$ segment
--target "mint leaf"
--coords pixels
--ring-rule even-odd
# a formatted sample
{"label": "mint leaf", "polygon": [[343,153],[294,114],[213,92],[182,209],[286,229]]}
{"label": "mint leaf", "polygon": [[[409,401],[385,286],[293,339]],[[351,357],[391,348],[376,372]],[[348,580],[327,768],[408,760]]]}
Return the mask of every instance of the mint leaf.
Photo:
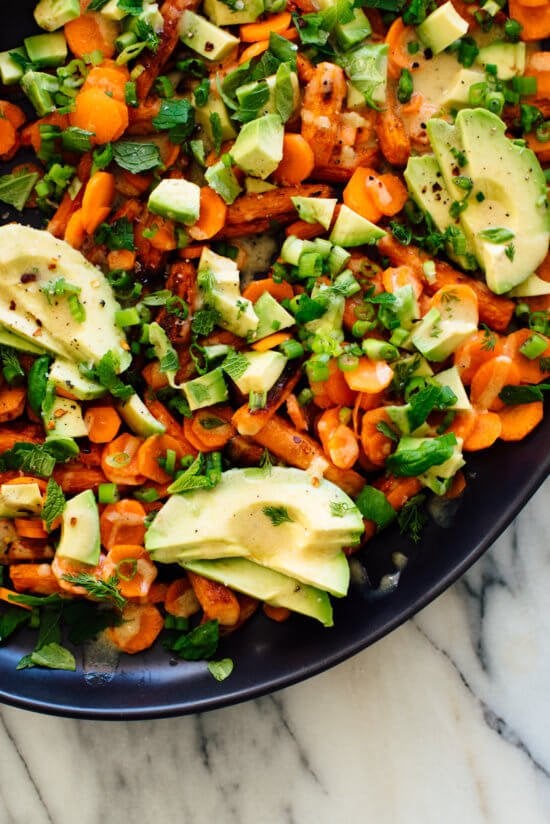
{"label": "mint leaf", "polygon": [[46,528],[49,532],[54,521],[61,516],[65,508],[66,500],[62,489],[53,478],[50,478],[46,490],[46,498],[43,505],[42,512],[42,518],[46,524]]}
{"label": "mint leaf", "polygon": [[53,642],[44,646],[30,654],[30,660],[32,665],[51,669],[72,671],[76,671],[76,662],[73,654],[68,650],[57,643]]}
{"label": "mint leaf", "polygon": [[12,206],[18,211],[22,211],[28,200],[39,177],[37,173],[32,172],[18,175],[10,174],[0,176],[0,201]]}
{"label": "mint leaf", "polygon": [[216,680],[220,682],[223,681],[230,676],[234,668],[234,664],[231,658],[226,658],[218,661],[210,661],[207,665],[208,670]]}
{"label": "mint leaf", "polygon": [[158,168],[162,163],[159,150],[156,144],[127,140],[115,142],[112,146],[113,158],[120,167],[132,173],[136,174]]}

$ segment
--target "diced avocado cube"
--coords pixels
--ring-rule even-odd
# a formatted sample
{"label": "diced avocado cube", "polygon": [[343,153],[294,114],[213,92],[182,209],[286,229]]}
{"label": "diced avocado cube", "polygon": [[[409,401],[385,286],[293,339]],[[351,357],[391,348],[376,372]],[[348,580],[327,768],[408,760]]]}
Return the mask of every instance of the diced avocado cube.
{"label": "diced avocado cube", "polygon": [[247,395],[251,392],[261,393],[268,392],[280,377],[287,363],[287,358],[279,352],[270,350],[265,352],[249,352],[244,355],[248,363],[247,367],[242,376],[233,380],[243,395]]}
{"label": "diced avocado cube", "polygon": [[105,6],[100,9],[100,13],[107,19],[115,21],[119,21],[127,17],[128,13],[125,9],[119,6],[118,0],[109,0]]}
{"label": "diced avocado cube", "polygon": [[467,411],[472,408],[457,367],[453,366],[446,370],[440,372],[434,375],[434,380],[442,386],[448,386],[453,392],[457,399],[455,403],[447,409],[459,411]]}
{"label": "diced avocado cube", "polygon": [[[240,296],[240,288],[239,271],[235,261],[230,258],[218,254],[212,251],[209,247],[205,246],[202,250],[198,268],[198,281],[201,291],[207,291],[214,288],[218,291],[222,291],[236,297]],[[202,278],[206,275],[211,282],[208,282],[206,278]]]}
{"label": "diced avocado cube", "polygon": [[485,68],[488,65],[493,65],[497,67],[497,75],[500,80],[509,80],[516,76],[524,75],[526,61],[526,46],[525,42],[510,43],[502,41],[498,41],[481,48],[476,58],[476,62]]}
{"label": "diced avocado cube", "polygon": [[[260,117],[264,115],[278,113],[277,98],[280,88],[278,78],[281,75],[274,74],[260,81],[253,81],[242,85],[236,91],[236,96],[240,106],[246,110],[246,105],[249,100],[255,101],[260,84],[266,84],[268,93],[267,101],[256,111],[256,117]],[[286,89],[290,98],[290,91],[292,95],[292,108],[286,119],[292,117],[299,107],[301,102],[299,82],[296,72],[286,71],[284,82],[288,84]]]}
{"label": "diced avocado cube", "polygon": [[48,437],[65,438],[74,438],[87,437],[88,433],[88,428],[85,423],[83,418],[82,409],[78,401],[56,396],[51,410],[48,415],[44,418],[44,424]]}
{"label": "diced avocado cube", "polygon": [[253,177],[245,177],[245,189],[248,194],[260,194],[277,188],[276,185],[270,183]]}
{"label": "diced avocado cube", "polygon": [[20,484],[3,484],[0,488],[0,518],[12,518],[25,517],[31,514],[40,515],[42,510],[42,497],[39,485],[36,483],[24,483]]}
{"label": "diced avocado cube", "polygon": [[203,7],[204,12],[216,26],[240,25],[253,22],[264,12],[264,5],[263,0],[243,0],[242,4],[242,8],[231,7],[226,3],[221,0],[204,0]]}
{"label": "diced avocado cube", "polygon": [[150,211],[154,213],[189,226],[193,224],[198,220],[200,212],[200,189],[198,185],[183,179],[163,179],[149,195],[148,207]]}
{"label": "diced avocado cube", "polygon": [[250,596],[264,601],[274,606],[285,607],[290,610],[316,619],[327,627],[333,626],[332,608],[327,593],[319,589],[303,584],[292,578],[244,558],[229,558],[225,559],[182,562],[184,568]]}
{"label": "diced avocado cube", "polygon": [[259,319],[259,323],[254,335],[254,340],[258,340],[276,332],[290,327],[295,324],[295,319],[270,293],[266,291],[260,297],[254,305],[254,311]]}
{"label": "diced avocado cube", "polygon": [[209,186],[220,195],[226,204],[232,204],[242,191],[242,188],[231,166],[226,164],[222,159],[208,168],[205,173],[205,178]]}
{"label": "diced avocado cube", "polygon": [[0,77],[3,85],[15,85],[20,81],[24,73],[22,67],[11,57],[11,53],[16,53],[27,59],[25,48],[19,47],[17,48],[6,51],[0,53]]}
{"label": "diced avocado cube", "polygon": [[71,361],[57,358],[52,364],[47,378],[58,388],[70,394],[78,400],[92,400],[103,396],[107,392],[102,385],[90,380],[82,375],[77,365]]}
{"label": "diced avocado cube", "polygon": [[363,97],[363,105],[367,104],[377,109],[385,103],[386,95],[388,68],[388,44],[372,43],[368,42],[341,56],[341,63],[351,84]]}
{"label": "diced avocado cube", "polygon": [[363,41],[372,34],[372,28],[368,19],[364,12],[361,8],[353,8],[353,20],[346,23],[337,23],[335,27],[335,34],[338,44],[346,51],[352,48]]}
{"label": "diced avocado cube", "polygon": [[137,35],[138,39],[141,39],[140,26],[144,23],[152,28],[154,32],[158,34],[162,32],[164,28],[164,18],[160,11],[157,3],[145,3],[142,12],[132,17],[127,29]]}
{"label": "diced avocado cube", "polygon": [[56,556],[64,557],[74,561],[95,566],[98,564],[100,556],[100,524],[98,507],[92,490],[85,490],[67,502],[61,518],[61,535],[59,544],[56,551]]}
{"label": "diced avocado cube", "polygon": [[347,84],[348,92],[347,90],[346,105],[347,109],[354,110],[365,108],[366,104],[365,97],[349,80]]}
{"label": "diced avocado cube", "polygon": [[333,244],[341,246],[345,248],[359,246],[367,244],[373,244],[382,237],[386,236],[386,232],[344,204],[340,207],[340,211],[331,233],[330,240]]}
{"label": "diced avocado cube", "polygon": [[417,34],[425,45],[429,47],[434,55],[440,53],[458,39],[467,33],[469,24],[455,9],[449,0],[431,13],[417,28]]}
{"label": "diced avocado cube", "polygon": [[202,131],[203,136],[211,148],[215,143],[212,122],[212,116],[217,116],[218,120],[221,138],[222,142],[233,139],[238,135],[231,122],[227,109],[224,103],[217,94],[216,90],[211,90],[206,105],[201,107],[195,106],[195,121]]}
{"label": "diced avocado cube", "polygon": [[282,159],[283,147],[284,127],[280,117],[275,114],[268,114],[244,124],[233,146],[231,153],[235,163],[249,175],[264,179],[274,172]]}
{"label": "diced avocado cube", "polygon": [[550,282],[544,280],[534,273],[508,293],[510,297],[533,297],[546,295],[550,294]]}
{"label": "diced avocado cube", "polygon": [[485,82],[485,75],[481,72],[467,68],[463,68],[455,74],[452,84],[445,88],[440,98],[440,102],[441,106],[448,110],[461,108],[469,105],[469,97],[470,87],[476,83]]}
{"label": "diced avocado cube", "polygon": [[239,45],[239,39],[210,22],[205,18],[186,9],[181,17],[178,25],[178,29],[181,41],[191,49],[211,61],[220,61]]}
{"label": "diced avocado cube", "polygon": [[[433,466],[425,472],[420,474],[418,477],[423,486],[430,489],[437,495],[444,495],[450,487],[452,479],[458,470],[462,468],[465,464],[462,454],[462,439],[457,437],[457,442],[453,449],[453,454],[443,463],[437,466]],[[420,439],[409,439],[412,441],[417,441]],[[410,443],[413,448],[416,444]]]}
{"label": "diced avocado cube", "polygon": [[163,434],[165,430],[165,426],[155,418],[141,399],[138,394],[134,394],[126,401],[121,401],[117,406],[118,412],[132,432],[137,435],[143,437],[147,437],[157,434]]}
{"label": "diced avocado cube", "polygon": [[81,13],[80,3],[79,0],[40,0],[34,11],[34,17],[39,27],[49,32],[52,32],[60,28],[70,21],[79,17]]}
{"label": "diced avocado cube", "polygon": [[301,219],[309,223],[319,223],[327,230],[330,226],[337,202],[337,198],[318,198],[294,196],[291,199]]}
{"label": "diced avocado cube", "polygon": [[218,368],[187,382],[182,385],[182,389],[188,402],[191,411],[226,401],[228,397],[228,391],[224,379],[222,368]]}
{"label": "diced avocado cube", "polygon": [[67,57],[68,51],[67,43],[63,32],[56,32],[52,33],[35,35],[25,38],[24,43],[29,59],[34,63],[37,68],[42,68],[57,67],[63,65]]}
{"label": "diced avocado cube", "polygon": [[431,308],[412,333],[411,340],[414,345],[428,360],[438,362],[444,361],[448,357],[469,337],[477,330],[477,323],[462,319],[458,316],[454,319],[443,319],[437,309]]}
{"label": "diced avocado cube", "polygon": [[41,72],[30,70],[25,73],[20,81],[22,90],[27,96],[34,107],[38,115],[42,117],[54,111],[56,107],[51,94],[59,91],[59,85],[56,79],[51,75]]}

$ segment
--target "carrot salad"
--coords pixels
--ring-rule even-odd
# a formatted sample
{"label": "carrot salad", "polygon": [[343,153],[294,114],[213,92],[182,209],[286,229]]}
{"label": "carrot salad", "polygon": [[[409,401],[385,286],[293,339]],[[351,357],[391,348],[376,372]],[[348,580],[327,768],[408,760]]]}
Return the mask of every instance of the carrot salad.
{"label": "carrot salad", "polygon": [[124,653],[141,653],[159,638],[176,658],[207,661],[215,678],[228,677],[233,662],[216,660],[219,637],[238,628],[258,610],[277,623],[297,612],[332,625],[331,600],[349,592],[349,557],[394,522],[418,542],[431,497],[455,499],[469,491],[468,454],[528,437],[543,419],[543,393],[550,388],[550,270],[547,186],[550,155],[550,57],[542,41],[550,36],[550,0],[469,3],[457,0],[170,0],[40,0],[34,11],[38,29],[0,55],[0,200],[11,212],[0,233],[0,638],[24,627],[38,629],[36,645],[18,666],[75,669],[74,646],[102,636]]}

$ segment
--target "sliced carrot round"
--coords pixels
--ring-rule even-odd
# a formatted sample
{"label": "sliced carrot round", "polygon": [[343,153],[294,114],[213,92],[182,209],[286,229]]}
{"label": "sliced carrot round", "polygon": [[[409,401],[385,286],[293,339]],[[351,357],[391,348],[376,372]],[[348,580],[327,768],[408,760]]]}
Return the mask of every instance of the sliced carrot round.
{"label": "sliced carrot round", "polygon": [[138,451],[144,439],[124,433],[105,447],[102,454],[101,464],[103,472],[109,481],[121,485],[140,486],[146,481],[146,477],[139,472],[138,465]]}
{"label": "sliced carrot round", "polygon": [[159,459],[165,458],[168,450],[174,452],[176,457],[176,466],[179,467],[181,458],[186,454],[180,441],[166,434],[149,436],[140,446],[137,455],[137,465],[138,471],[147,478],[161,484],[168,483],[172,480],[172,476],[165,471],[159,463]]}
{"label": "sliced carrot round", "polygon": [[110,549],[102,564],[102,579],[109,580],[114,574],[118,579],[118,589],[125,598],[143,598],[147,596],[153,582],[157,576],[158,570],[143,546],[130,544],[117,544]]}
{"label": "sliced carrot round", "polygon": [[359,361],[357,368],[343,373],[346,382],[350,388],[356,391],[368,393],[377,393],[388,387],[393,378],[393,370],[386,362],[381,360],[376,361],[363,356]]}
{"label": "sliced carrot round", "polygon": [[123,610],[121,616],[121,624],[115,627],[111,627],[106,630],[107,637],[117,648],[126,653],[131,654],[139,653],[151,647],[162,630],[164,625],[163,617],[158,609],[153,605],[128,604]]}
{"label": "sliced carrot round", "polygon": [[520,371],[510,357],[503,355],[492,358],[480,366],[472,378],[470,397],[471,402],[476,409],[497,411],[505,406],[498,395],[506,385],[518,385],[520,381]]}
{"label": "sliced carrot round", "polygon": [[464,451],[477,451],[488,448],[494,444],[501,434],[502,428],[501,420],[499,416],[496,412],[488,411],[481,411],[475,415],[474,425],[472,430],[465,440],[463,446]]}
{"label": "sliced carrot round", "polygon": [[543,405],[542,401],[536,401],[531,403],[511,406],[506,407],[498,413],[502,426],[500,438],[505,441],[517,441],[521,440],[525,437],[542,421],[544,413]]}
{"label": "sliced carrot round", "polygon": [[380,467],[384,466],[386,460],[393,450],[393,443],[391,439],[377,428],[382,423],[387,426],[391,426],[391,420],[385,408],[381,407],[364,412],[361,425],[361,442],[367,458],[376,466]]}
{"label": "sliced carrot round", "polygon": [[75,99],[74,109],[70,114],[70,122],[72,126],[94,133],[96,144],[104,144],[119,139],[128,127],[129,119],[127,106],[97,87],[92,87],[80,92]]}
{"label": "sliced carrot round", "polygon": [[145,537],[145,524],[146,512],[143,506],[139,501],[132,499],[122,499],[118,502],[106,505],[100,517],[100,528],[101,544],[108,550],[118,544],[142,545]]}
{"label": "sliced carrot round", "polygon": [[312,149],[309,144],[300,134],[294,133],[285,133],[283,140],[283,157],[273,175],[273,179],[278,183],[284,185],[295,185],[304,181],[313,171],[315,164],[315,157]]}

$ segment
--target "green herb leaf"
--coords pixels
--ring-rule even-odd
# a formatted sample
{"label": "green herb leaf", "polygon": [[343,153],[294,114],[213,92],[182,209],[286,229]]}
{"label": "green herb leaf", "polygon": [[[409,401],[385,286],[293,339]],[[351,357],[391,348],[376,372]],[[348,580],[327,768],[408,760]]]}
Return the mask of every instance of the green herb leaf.
{"label": "green herb leaf", "polygon": [[41,356],[34,361],[29,371],[28,380],[28,394],[27,399],[30,407],[35,414],[40,415],[42,410],[42,405],[47,392],[48,375],[51,361],[49,356]]}
{"label": "green herb leaf", "polygon": [[22,211],[26,204],[39,177],[37,173],[32,172],[18,175],[10,174],[0,176],[0,201],[14,207],[17,211]]}
{"label": "green herb leaf", "polygon": [[240,97],[241,105],[235,113],[234,117],[244,123],[251,121],[258,117],[262,108],[268,102],[270,95],[269,87],[266,82],[262,81],[256,85]]}
{"label": "green herb leaf", "polygon": [[214,147],[215,152],[219,154],[223,139],[223,133],[220,115],[216,112],[211,112],[209,119],[211,128]]}
{"label": "green herb leaf", "polygon": [[195,88],[193,93],[195,102],[198,107],[202,107],[205,106],[208,100],[210,92],[210,82],[209,78],[204,78]]}
{"label": "green herb leaf", "polygon": [[272,525],[276,527],[285,523],[293,523],[294,519],[289,514],[286,508],[282,506],[267,506],[262,508],[263,514],[271,521]]}
{"label": "green herb leaf", "polygon": [[415,477],[425,472],[433,466],[439,466],[451,458],[457,443],[456,437],[452,432],[435,438],[426,439],[421,446],[413,448],[401,448],[402,440],[396,451],[386,459],[386,468],[394,474],[401,477]]}
{"label": "green herb leaf", "polygon": [[218,621],[214,620],[200,625],[189,632],[182,635],[174,641],[169,644],[169,649],[177,654],[181,659],[194,661],[199,660],[209,659],[216,653],[219,641],[219,626]]}
{"label": "green herb leaf", "polygon": [[161,101],[159,113],[152,121],[155,128],[161,131],[166,130],[170,132],[169,136],[172,142],[177,143],[181,143],[191,136],[195,123],[194,110],[190,102],[186,99],[165,99]]}
{"label": "green herb leaf", "polygon": [[112,145],[113,157],[117,164],[122,168],[132,173],[136,174],[158,168],[162,163],[158,147],[153,143],[149,143],[127,140],[122,140]]}
{"label": "green herb leaf", "polygon": [[100,11],[110,0],[91,0],[91,1],[87,8],[88,11]]}
{"label": "green herb leaf", "polygon": [[2,365],[2,375],[9,385],[16,383],[25,377],[25,373],[21,366],[16,350],[7,346],[0,346],[0,361]]}
{"label": "green herb leaf", "polygon": [[103,223],[97,230],[94,236],[94,240],[99,244],[105,244],[109,250],[127,250],[131,251],[135,250],[133,227],[128,218],[124,217],[116,220],[111,224]]}
{"label": "green herb leaf", "polygon": [[73,654],[58,643],[53,642],[48,644],[33,652],[30,656],[30,660],[32,665],[51,669],[72,671],[76,671],[76,662]]}
{"label": "green herb leaf", "polygon": [[396,512],[390,504],[382,491],[374,487],[367,485],[362,490],[356,500],[356,505],[364,518],[374,521],[379,529],[383,529],[391,523],[396,518]]}
{"label": "green herb leaf", "polygon": [[478,237],[491,243],[496,244],[506,243],[507,241],[511,241],[515,237],[515,233],[509,229],[504,227],[495,227],[479,231]]}
{"label": "green herb leaf", "polygon": [[223,362],[221,368],[235,381],[239,380],[246,371],[249,365],[248,360],[245,355],[236,351],[234,351],[229,353]]}
{"label": "green herb leaf", "polygon": [[210,661],[207,665],[209,671],[215,679],[220,682],[228,678],[231,674],[234,668],[234,663],[232,659],[228,658],[225,658],[218,661]]}
{"label": "green herb leaf", "polygon": [[426,499],[426,495],[417,495],[407,501],[397,516],[397,520],[401,534],[407,534],[415,544],[420,541],[422,531],[428,520],[424,507]]}
{"label": "green herb leaf", "polygon": [[0,614],[0,643],[4,641],[12,635],[17,629],[19,627],[28,622],[31,617],[29,611],[16,607],[8,607],[3,608]]}
{"label": "green herb leaf", "polygon": [[54,521],[61,516],[65,508],[66,502],[65,496],[62,489],[53,478],[50,478],[47,486],[45,499],[42,510],[42,518],[46,524],[46,528],[49,532]]}
{"label": "green herb leaf", "polygon": [[331,515],[335,517],[343,518],[347,514],[356,510],[355,506],[346,502],[338,501],[330,501],[329,506]]}
{"label": "green herb leaf", "polygon": [[535,385],[522,385],[518,386],[510,385],[504,386],[499,394],[499,398],[507,405],[525,404],[543,400],[544,396],[542,392],[550,390],[550,384],[541,384]]}
{"label": "green herb leaf", "polygon": [[448,386],[443,386],[435,384],[426,384],[422,389],[411,396],[407,415],[411,431],[417,429],[421,424],[425,422],[429,415],[434,410],[443,410],[457,402],[457,397]]}
{"label": "green herb leaf", "polygon": [[194,334],[198,336],[206,336],[210,335],[220,318],[219,312],[212,308],[205,308],[197,311],[193,317],[191,327]]}
{"label": "green herb leaf", "polygon": [[120,363],[116,354],[109,350],[101,359],[96,367],[95,374],[99,383],[107,389],[113,396],[123,400],[128,400],[134,393],[134,388],[122,382],[118,375],[118,371]]}
{"label": "green herb leaf", "polygon": [[143,12],[143,0],[118,0],[117,7],[126,14],[133,16],[137,16]]}
{"label": "green herb leaf", "polygon": [[126,600],[121,594],[118,588],[118,578],[114,575],[107,581],[101,580],[86,572],[81,572],[74,574],[64,574],[62,579],[76,586],[84,588],[95,600],[111,602],[120,609],[123,609],[126,604]]}
{"label": "green herb leaf", "polygon": [[291,116],[294,110],[294,88],[292,82],[292,73],[290,68],[286,63],[282,63],[279,67],[276,74],[275,89],[275,107],[283,123],[287,121]]}
{"label": "green herb leaf", "polygon": [[384,421],[380,421],[376,426],[377,431],[387,437],[391,440],[395,442],[399,441],[399,436],[395,430],[391,427]]}
{"label": "green herb leaf", "polygon": [[121,621],[120,612],[110,609],[98,608],[97,604],[80,600],[74,600],[65,605],[63,611],[63,620],[70,628],[68,637],[71,643],[78,645],[96,638],[105,628],[120,625]]}

